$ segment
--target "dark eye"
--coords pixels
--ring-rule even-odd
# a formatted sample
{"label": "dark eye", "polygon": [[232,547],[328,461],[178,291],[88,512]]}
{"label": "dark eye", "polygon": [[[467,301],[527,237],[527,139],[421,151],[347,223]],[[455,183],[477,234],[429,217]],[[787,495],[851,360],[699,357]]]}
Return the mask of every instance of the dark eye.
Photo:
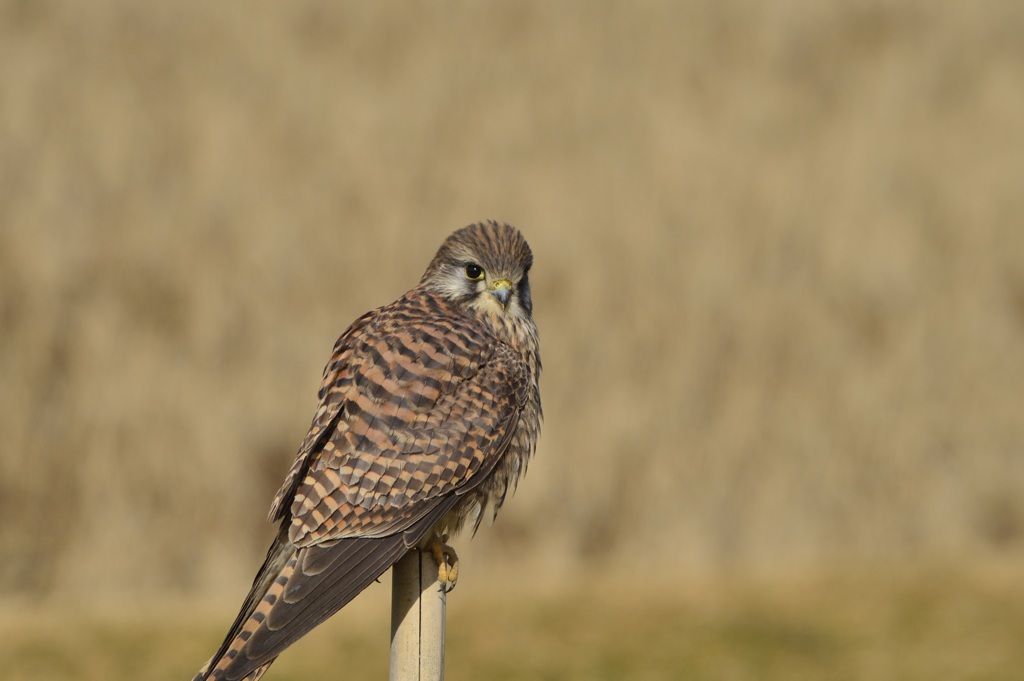
{"label": "dark eye", "polygon": [[472,280],[482,280],[484,277],[484,271],[480,266],[474,263],[468,263],[465,268],[466,277]]}

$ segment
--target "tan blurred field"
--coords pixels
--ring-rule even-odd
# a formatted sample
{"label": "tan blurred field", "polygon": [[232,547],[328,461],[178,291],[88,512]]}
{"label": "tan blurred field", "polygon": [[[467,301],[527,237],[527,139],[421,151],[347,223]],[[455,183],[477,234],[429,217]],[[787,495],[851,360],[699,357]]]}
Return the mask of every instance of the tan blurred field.
{"label": "tan blurred field", "polygon": [[[761,622],[795,577],[860,574],[838,604],[928,602],[923,608],[1002,608],[992,627],[1024,637],[1024,591],[1010,587],[990,599],[989,570],[1024,577],[1024,10],[1020,2],[816,2],[805,0],[606,3],[227,3],[37,2],[6,0],[0,7],[0,602],[7,602],[4,629],[29,631],[0,654],[9,661],[36,645],[103,650],[114,659],[127,631],[154,631],[189,653],[176,674],[187,674],[207,655],[230,620],[272,534],[263,517],[311,417],[320,373],[335,338],[353,318],[411,288],[447,232],[483,217],[509,221],[523,230],[535,250],[534,298],[542,336],[545,427],[537,460],[497,523],[461,544],[466,600],[510,604],[529,628],[546,607],[579,612],[580,623],[642,612],[654,589],[685,610],[687,584],[713,582],[735,605],[706,615]],[[675,620],[654,608],[652,619],[708,642],[713,660],[639,667],[629,642],[620,667],[546,667],[526,676],[485,666],[497,678],[748,678],[777,678],[730,666],[729,652],[745,645],[696,616]],[[958,635],[985,638],[984,617],[913,620],[833,619],[826,587],[814,587],[798,617],[810,628],[836,626],[846,652],[915,636],[942,658]],[[1024,659],[1006,646],[980,666],[960,661],[949,674],[879,659],[864,667],[831,652],[805,667],[779,666],[779,678],[1006,678]],[[106,629],[95,607],[161,610],[174,600],[181,616],[143,625],[120,613]],[[876,592],[871,585],[898,567],[902,574],[955,573],[950,591],[899,580]],[[87,672],[71,668],[38,678],[130,678],[139,668]],[[487,625],[488,613],[467,603],[467,623],[451,622],[453,640]],[[591,578],[622,594],[573,611]],[[502,598],[507,580],[534,585],[548,596]],[[114,642],[95,647],[69,635],[76,622]],[[751,580],[774,597],[744,601]],[[760,644],[768,660],[778,653],[769,635]],[[79,613],[55,628],[71,602]]]}
{"label": "tan blurred field", "polygon": [[[555,591],[516,590],[517,606],[510,608],[507,594],[477,594],[478,598],[451,598],[448,611],[446,673],[448,679],[493,679],[500,681],[547,679],[589,681],[594,679],[736,681],[812,680],[924,681],[934,679],[1021,679],[1020,633],[1024,626],[1023,589],[1000,578],[985,580],[946,573],[908,581],[904,577],[871,581],[836,579],[761,583],[732,581],[699,591],[688,587],[666,595],[642,588],[623,593],[586,581]],[[163,608],[159,619],[144,611],[44,613],[20,611],[17,617],[0,615],[0,666],[9,681],[106,681],[145,678],[154,681],[188,679],[224,630],[215,612],[207,607],[183,609],[180,605]],[[375,587],[281,656],[266,678],[281,681],[386,678],[388,653],[387,588]]]}

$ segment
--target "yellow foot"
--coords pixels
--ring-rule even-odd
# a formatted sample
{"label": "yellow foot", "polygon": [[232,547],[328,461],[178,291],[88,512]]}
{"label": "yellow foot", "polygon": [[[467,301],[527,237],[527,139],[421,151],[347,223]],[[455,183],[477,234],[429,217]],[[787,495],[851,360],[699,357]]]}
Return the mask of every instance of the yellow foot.
{"label": "yellow foot", "polygon": [[458,557],[453,547],[443,543],[447,537],[435,538],[430,542],[430,550],[438,565],[438,578],[441,590],[446,593],[455,588],[459,573]]}

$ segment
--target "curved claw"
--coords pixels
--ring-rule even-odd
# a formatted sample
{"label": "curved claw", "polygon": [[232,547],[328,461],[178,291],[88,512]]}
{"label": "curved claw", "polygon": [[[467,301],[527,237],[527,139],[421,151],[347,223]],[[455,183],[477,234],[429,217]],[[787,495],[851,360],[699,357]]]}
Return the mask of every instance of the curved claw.
{"label": "curved claw", "polygon": [[443,542],[445,540],[435,538],[430,544],[430,550],[438,565],[438,579],[441,591],[448,593],[454,589],[459,575],[459,566],[458,557],[454,549]]}

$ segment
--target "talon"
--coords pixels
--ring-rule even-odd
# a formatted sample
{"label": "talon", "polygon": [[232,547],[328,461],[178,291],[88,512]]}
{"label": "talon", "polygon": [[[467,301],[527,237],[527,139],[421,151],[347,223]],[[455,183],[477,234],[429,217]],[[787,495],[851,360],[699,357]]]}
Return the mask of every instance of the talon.
{"label": "talon", "polygon": [[452,547],[444,543],[445,537],[433,539],[430,544],[430,550],[438,565],[438,578],[441,591],[446,593],[455,588],[459,573],[458,556]]}

